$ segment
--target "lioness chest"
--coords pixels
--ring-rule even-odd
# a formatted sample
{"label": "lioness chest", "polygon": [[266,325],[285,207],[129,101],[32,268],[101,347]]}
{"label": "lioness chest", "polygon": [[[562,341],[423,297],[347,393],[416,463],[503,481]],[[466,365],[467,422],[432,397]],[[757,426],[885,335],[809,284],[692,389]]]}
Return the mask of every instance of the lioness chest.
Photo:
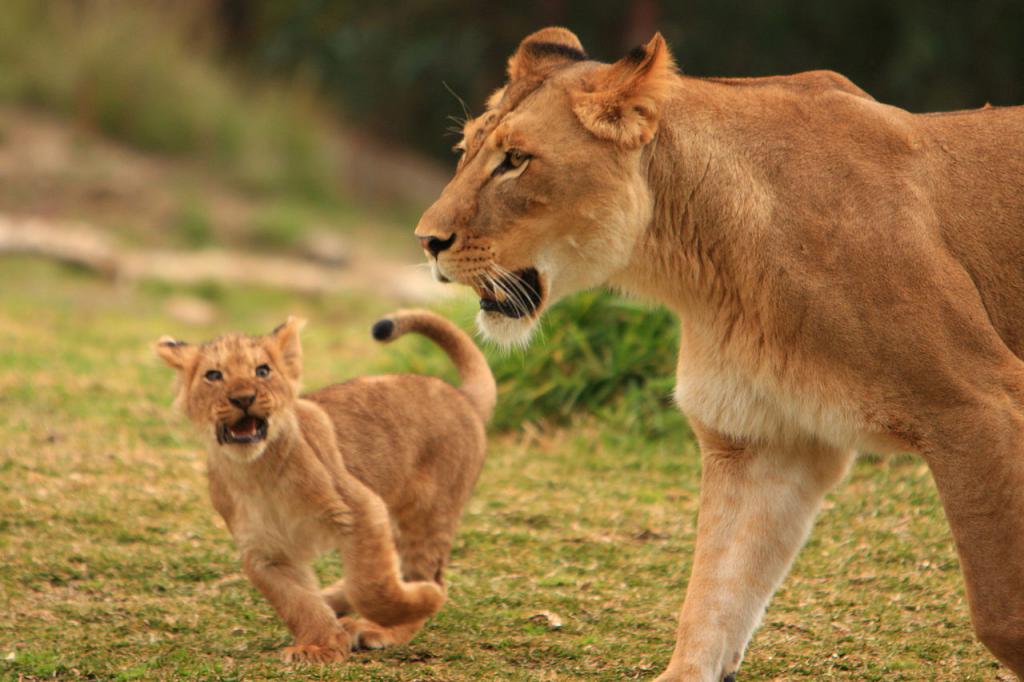
{"label": "lioness chest", "polygon": [[891,449],[890,445],[875,433],[848,387],[809,366],[800,368],[801,359],[795,352],[789,355],[781,372],[782,363],[774,362],[769,349],[757,351],[756,344],[724,343],[714,330],[691,325],[683,327],[675,393],[676,402],[685,414],[708,428],[741,442],[777,443],[782,444],[804,441],[816,441],[839,448],[869,449],[877,452]]}

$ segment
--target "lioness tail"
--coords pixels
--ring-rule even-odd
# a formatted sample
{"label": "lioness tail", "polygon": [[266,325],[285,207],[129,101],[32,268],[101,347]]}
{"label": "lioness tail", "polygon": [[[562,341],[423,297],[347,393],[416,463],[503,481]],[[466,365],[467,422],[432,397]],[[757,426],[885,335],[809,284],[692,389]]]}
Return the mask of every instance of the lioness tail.
{"label": "lioness tail", "polygon": [[418,309],[398,310],[372,325],[372,333],[375,339],[381,342],[389,342],[408,332],[418,333],[432,340],[448,354],[459,372],[461,380],[460,390],[467,398],[485,422],[489,421],[496,402],[496,384],[490,369],[482,353],[469,336],[450,321],[430,311]]}

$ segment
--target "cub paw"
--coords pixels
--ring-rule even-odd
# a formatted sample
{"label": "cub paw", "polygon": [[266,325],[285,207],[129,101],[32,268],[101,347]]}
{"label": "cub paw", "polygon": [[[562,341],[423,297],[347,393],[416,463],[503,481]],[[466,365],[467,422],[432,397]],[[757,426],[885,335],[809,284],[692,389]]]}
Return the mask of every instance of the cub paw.
{"label": "cub paw", "polygon": [[428,616],[438,611],[443,605],[446,599],[445,591],[434,582],[426,581],[418,581],[406,583],[406,594],[410,596],[410,601],[417,605],[413,608],[422,616]]}
{"label": "cub paw", "polygon": [[437,612],[442,606],[446,598],[443,588],[432,582],[426,581],[405,582],[401,581],[389,581],[384,587],[364,589],[348,585],[346,591],[350,600],[358,613],[376,623],[388,627],[425,619]]}
{"label": "cub paw", "polygon": [[419,620],[391,627],[385,627],[366,619],[358,619],[346,617],[339,620],[339,625],[349,633],[352,639],[352,650],[363,649],[379,649],[389,646],[407,643],[423,625],[426,620]]}
{"label": "cub paw", "polygon": [[339,625],[347,631],[351,637],[352,650],[371,649],[380,649],[394,643],[389,640],[385,629],[367,620],[346,617],[339,619]]}
{"label": "cub paw", "polygon": [[330,663],[345,662],[352,648],[352,639],[348,631],[342,630],[323,643],[315,644],[297,644],[284,648],[281,653],[282,660],[286,663]]}

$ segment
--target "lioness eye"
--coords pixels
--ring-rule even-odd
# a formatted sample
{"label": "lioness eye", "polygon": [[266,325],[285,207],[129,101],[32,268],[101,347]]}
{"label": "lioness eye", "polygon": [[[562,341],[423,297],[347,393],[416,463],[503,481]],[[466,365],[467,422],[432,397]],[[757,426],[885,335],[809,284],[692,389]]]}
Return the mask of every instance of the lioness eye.
{"label": "lioness eye", "polygon": [[224,377],[220,371],[211,369],[206,372],[204,376],[207,380],[212,382],[219,381]]}
{"label": "lioness eye", "polygon": [[255,373],[257,377],[265,377],[269,375],[271,371],[269,366],[266,364],[261,364],[256,368]]}
{"label": "lioness eye", "polygon": [[492,177],[494,177],[518,168],[524,163],[531,158],[529,155],[517,149],[510,149],[506,151],[505,156],[501,163],[493,170]]}

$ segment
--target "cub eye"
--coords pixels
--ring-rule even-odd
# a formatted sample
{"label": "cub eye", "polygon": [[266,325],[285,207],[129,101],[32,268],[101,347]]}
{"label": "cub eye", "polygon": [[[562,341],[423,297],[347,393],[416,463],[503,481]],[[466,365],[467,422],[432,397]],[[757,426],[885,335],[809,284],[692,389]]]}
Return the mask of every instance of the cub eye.
{"label": "cub eye", "polygon": [[215,382],[220,380],[224,377],[220,371],[211,369],[206,372],[204,376],[207,381]]}
{"label": "cub eye", "polygon": [[265,377],[269,375],[271,371],[269,365],[265,364],[261,364],[256,368],[255,373],[257,377]]}
{"label": "cub eye", "polygon": [[492,178],[520,167],[531,158],[531,156],[517,149],[512,148],[506,151],[505,156],[501,163],[492,171]]}

